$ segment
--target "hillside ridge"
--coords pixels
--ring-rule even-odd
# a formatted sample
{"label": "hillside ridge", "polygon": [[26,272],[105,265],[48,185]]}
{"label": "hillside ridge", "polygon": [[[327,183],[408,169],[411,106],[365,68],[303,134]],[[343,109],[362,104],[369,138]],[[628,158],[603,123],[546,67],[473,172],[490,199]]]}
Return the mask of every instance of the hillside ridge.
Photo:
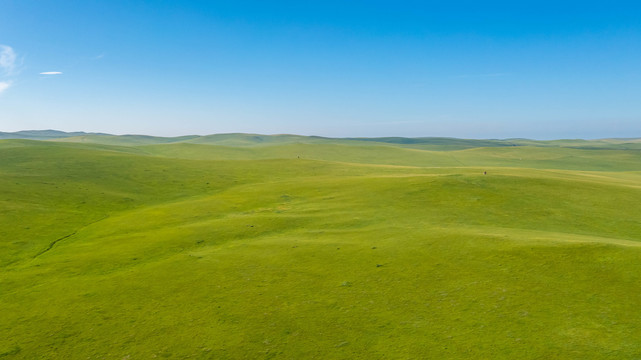
{"label": "hillside ridge", "polygon": [[80,131],[76,132],[67,132],[55,130],[24,130],[15,132],[0,132],[0,140],[7,139],[17,139],[42,140],[131,146],[136,145],[150,145],[180,143],[187,143],[241,147],[296,143],[324,144],[367,145],[387,145],[430,150],[457,150],[486,147],[530,146],[543,147],[564,147],[594,149],[610,149],[641,150],[641,138],[570,139],[538,140],[519,138],[497,139],[470,139],[447,137],[334,137],[312,136],[289,134],[274,134],[270,135],[246,133],[225,133],[205,135],[190,135],[167,137],[136,134],[115,135],[104,133],[96,133]]}

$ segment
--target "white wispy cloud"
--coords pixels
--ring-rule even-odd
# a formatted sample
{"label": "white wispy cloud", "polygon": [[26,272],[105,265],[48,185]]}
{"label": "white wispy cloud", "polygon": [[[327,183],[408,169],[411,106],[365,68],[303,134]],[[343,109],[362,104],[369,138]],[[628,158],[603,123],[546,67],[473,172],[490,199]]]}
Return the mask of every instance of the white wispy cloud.
{"label": "white wispy cloud", "polygon": [[16,53],[14,51],[12,47],[0,44],[0,71],[2,71],[2,74],[6,76],[12,75],[15,68],[16,57]]}
{"label": "white wispy cloud", "polygon": [[0,44],[0,95],[9,88],[11,87],[12,81],[5,78],[10,77],[15,74],[14,73],[16,65],[16,54],[12,47],[5,45]]}
{"label": "white wispy cloud", "polygon": [[49,72],[41,72],[40,75],[59,75],[64,73],[56,71],[51,71]]}
{"label": "white wispy cloud", "polygon": [[11,86],[11,82],[9,81],[1,81],[0,84],[0,94],[1,94]]}

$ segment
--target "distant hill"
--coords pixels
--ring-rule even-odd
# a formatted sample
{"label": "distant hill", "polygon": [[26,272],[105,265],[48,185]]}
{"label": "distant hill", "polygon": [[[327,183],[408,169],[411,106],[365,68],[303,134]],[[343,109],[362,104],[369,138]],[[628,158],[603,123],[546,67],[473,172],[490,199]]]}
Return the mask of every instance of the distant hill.
{"label": "distant hill", "polygon": [[191,136],[169,137],[160,137],[144,135],[121,135],[99,134],[83,134],[85,135],[66,137],[53,140],[58,141],[80,143],[84,143],[110,145],[126,146],[149,145],[178,143],[201,137],[196,135]]}
{"label": "distant hill", "polygon": [[573,139],[548,140],[512,139],[465,139],[441,137],[379,137],[369,138],[365,137],[333,138],[317,136],[307,136],[288,134],[267,135],[259,134],[235,133],[215,134],[202,136],[198,135],[193,135],[173,137],[163,137],[144,135],[115,135],[103,133],[67,132],[52,130],[29,130],[16,132],[0,132],[0,139],[14,139],[45,140],[106,145],[133,146],[181,143],[207,145],[214,145],[234,147],[247,147],[292,144],[312,144],[371,145],[390,146],[414,149],[440,151],[465,150],[466,149],[517,146],[558,147],[585,149],[602,149],[641,150],[641,138],[601,139],[595,140]]}
{"label": "distant hill", "polygon": [[0,139],[20,139],[43,140],[48,140],[64,138],[79,136],[90,135],[105,135],[107,134],[96,133],[74,132],[66,132],[55,130],[23,130],[25,131],[11,132],[0,132]]}

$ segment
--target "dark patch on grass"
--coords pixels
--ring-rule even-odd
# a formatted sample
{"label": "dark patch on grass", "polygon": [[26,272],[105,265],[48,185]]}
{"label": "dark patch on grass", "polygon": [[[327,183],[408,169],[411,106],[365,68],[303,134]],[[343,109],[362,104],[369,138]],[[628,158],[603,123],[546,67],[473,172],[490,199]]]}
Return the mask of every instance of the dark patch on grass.
{"label": "dark patch on grass", "polygon": [[14,346],[7,350],[2,352],[0,352],[0,357],[4,357],[13,355],[17,355],[21,351],[21,347],[17,345],[14,345]]}

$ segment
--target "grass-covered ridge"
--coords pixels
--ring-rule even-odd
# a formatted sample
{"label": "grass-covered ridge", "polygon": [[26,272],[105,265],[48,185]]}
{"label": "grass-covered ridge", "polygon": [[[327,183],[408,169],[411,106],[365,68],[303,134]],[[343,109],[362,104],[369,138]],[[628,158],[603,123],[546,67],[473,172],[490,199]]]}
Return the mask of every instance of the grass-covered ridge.
{"label": "grass-covered ridge", "polygon": [[173,141],[144,137],[83,136],[54,141],[0,140],[0,291],[0,359],[55,358],[199,358],[204,359],[279,358],[399,359],[414,358],[575,358],[588,359],[635,358],[641,351],[641,271],[641,155],[633,140],[531,142],[526,140],[465,142],[458,141],[334,139],[240,134],[189,138]]}
{"label": "grass-covered ridge", "polygon": [[191,135],[172,137],[165,137],[142,135],[116,135],[100,133],[70,132],[70,133],[53,130],[32,130],[10,133],[0,131],[0,139],[17,139],[46,140],[128,146],[162,144],[188,143],[240,147],[298,143],[309,144],[382,145],[391,145],[399,147],[441,151],[448,150],[459,150],[484,147],[530,146],[543,147],[561,147],[585,149],[620,149],[624,150],[641,149],[641,138],[630,138],[589,140],[577,139],[549,140],[545,141],[525,139],[487,139],[483,140],[434,137],[420,137],[416,138],[396,137],[361,138],[333,138],[317,136],[306,136],[286,134],[271,135],[236,133],[205,135],[207,136]]}

